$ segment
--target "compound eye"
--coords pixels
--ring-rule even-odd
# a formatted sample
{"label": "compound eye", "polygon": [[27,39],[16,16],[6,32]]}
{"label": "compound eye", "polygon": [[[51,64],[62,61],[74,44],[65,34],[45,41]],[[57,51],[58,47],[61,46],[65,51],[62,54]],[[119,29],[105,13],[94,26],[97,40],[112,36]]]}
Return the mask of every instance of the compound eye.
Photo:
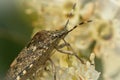
{"label": "compound eye", "polygon": [[59,38],[59,35],[55,34],[53,34],[52,36],[52,40],[53,39]]}
{"label": "compound eye", "polygon": [[59,36],[55,34],[52,36],[55,37],[55,38]]}

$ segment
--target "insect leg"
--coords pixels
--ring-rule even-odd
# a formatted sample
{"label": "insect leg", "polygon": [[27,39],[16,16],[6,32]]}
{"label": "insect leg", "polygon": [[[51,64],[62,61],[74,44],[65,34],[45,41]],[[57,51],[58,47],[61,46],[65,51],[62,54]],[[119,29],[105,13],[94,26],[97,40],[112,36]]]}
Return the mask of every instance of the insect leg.
{"label": "insect leg", "polygon": [[50,58],[48,59],[52,65],[52,69],[54,74],[54,80],[56,80],[56,68],[54,63]]}
{"label": "insect leg", "polygon": [[[80,58],[79,57],[74,51],[69,43],[67,43],[63,38],[64,42],[64,43],[59,46],[63,45],[71,49],[72,51],[65,50],[59,49],[62,47],[57,46],[59,47],[55,47],[57,51],[62,53],[75,56],[75,57],[81,61],[81,63],[85,64],[84,63],[84,61]],[[67,45],[66,46],[66,44],[67,44]]]}
{"label": "insect leg", "polygon": [[84,61],[83,60],[79,58],[80,57],[71,51],[65,51],[64,49],[64,51],[60,49],[58,49],[56,48],[57,51],[62,53],[75,56],[75,57],[81,61],[81,63],[85,64],[84,63]]}
{"label": "insect leg", "polygon": [[68,51],[69,49],[68,45],[70,44],[67,43],[63,43],[61,44],[56,48],[60,49],[66,47],[67,47]]}

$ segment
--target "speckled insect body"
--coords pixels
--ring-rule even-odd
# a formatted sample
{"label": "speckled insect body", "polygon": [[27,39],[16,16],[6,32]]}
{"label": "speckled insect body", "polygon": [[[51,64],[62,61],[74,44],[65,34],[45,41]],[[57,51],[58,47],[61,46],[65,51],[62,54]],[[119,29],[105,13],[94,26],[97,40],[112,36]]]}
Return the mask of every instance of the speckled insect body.
{"label": "speckled insect body", "polygon": [[[44,69],[45,63],[46,63],[48,59],[49,60],[52,55],[52,52],[55,50],[65,53],[66,53],[66,52],[58,50],[57,47],[59,47],[59,44],[61,40],[64,40],[65,36],[70,32],[75,29],[78,25],[82,25],[82,24],[86,23],[86,22],[82,22],[77,25],[75,25],[72,29],[68,30],[67,29],[66,27],[69,21],[70,20],[68,20],[65,27],[61,30],[51,31],[46,31],[44,30],[36,33],[31,40],[27,45],[20,53],[16,59],[15,59],[11,65],[9,70],[7,74],[7,80],[26,80],[34,76],[34,75],[37,71],[38,69],[39,71]],[[83,63],[83,62],[76,54],[72,53],[68,53],[66,54],[74,55],[76,57]],[[86,21],[88,22],[92,22],[90,21]]]}
{"label": "speckled insect body", "polygon": [[[37,32],[33,37],[29,43],[25,47],[18,55],[15,59],[10,66],[10,70],[9,68],[6,79],[7,80],[33,80],[35,79],[32,79],[33,77],[39,69],[39,72],[43,72],[40,70],[43,70],[45,67],[46,62],[49,60],[52,55],[52,52],[55,50],[65,53],[72,55],[74,55],[76,57],[83,63],[81,59],[75,54],[74,53],[70,53],[58,50],[59,44],[62,39],[64,42],[64,39],[68,33],[75,29],[78,25],[81,25],[87,22],[92,22],[90,21],[82,22],[77,25],[75,25],[72,29],[68,30],[67,27],[68,22],[69,24],[69,19],[68,19],[64,28],[60,30],[52,31],[45,31],[45,30]],[[75,6],[74,4],[73,8],[73,10]]]}
{"label": "speckled insect body", "polygon": [[35,73],[38,69],[43,68],[43,67],[48,59],[49,59],[52,54],[51,54],[52,52],[58,44],[60,41],[62,39],[67,35],[68,31],[66,30],[63,30],[59,31],[41,31],[35,34],[35,35],[28,44],[20,53],[16,59],[15,59],[11,65],[11,66],[7,75],[8,75],[9,80],[11,79],[12,80],[25,80],[31,76],[34,74],[32,73]]}

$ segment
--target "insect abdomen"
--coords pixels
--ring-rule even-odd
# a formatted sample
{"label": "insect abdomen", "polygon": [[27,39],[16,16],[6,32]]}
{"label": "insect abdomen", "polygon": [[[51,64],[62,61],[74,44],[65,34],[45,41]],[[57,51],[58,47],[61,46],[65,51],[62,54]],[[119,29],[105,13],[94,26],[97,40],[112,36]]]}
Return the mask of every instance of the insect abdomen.
{"label": "insect abdomen", "polygon": [[52,52],[55,48],[55,46],[58,46],[58,44],[60,41],[61,40],[56,41],[52,40],[51,33],[50,31],[41,31],[37,33],[36,33],[34,37],[31,40],[27,46],[22,50],[18,56],[13,62],[11,65],[11,66],[8,73],[8,79],[6,80],[25,80],[29,78],[32,78],[30,77],[34,75],[33,74],[37,72],[37,70],[43,70],[46,62],[50,57]]}

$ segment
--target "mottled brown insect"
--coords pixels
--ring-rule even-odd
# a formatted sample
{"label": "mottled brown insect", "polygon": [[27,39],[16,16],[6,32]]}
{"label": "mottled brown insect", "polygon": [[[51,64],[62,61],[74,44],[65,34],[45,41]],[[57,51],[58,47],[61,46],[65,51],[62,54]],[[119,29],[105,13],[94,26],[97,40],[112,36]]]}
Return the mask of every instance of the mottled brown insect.
{"label": "mottled brown insect", "polygon": [[[75,29],[78,25],[75,25],[72,29],[68,30],[67,29],[67,25],[69,21],[70,20],[68,20],[65,26],[62,30],[50,31],[45,31],[45,30],[37,32],[33,37],[31,40],[24,49],[20,52],[11,65],[9,71],[8,71],[6,79],[9,80],[25,80],[29,79],[31,80],[35,73],[39,70],[39,73],[41,69],[42,71],[44,67],[46,62],[49,60],[52,55],[53,50],[56,50],[67,54],[74,55],[76,57],[83,63],[83,61],[75,54],[72,52],[62,51],[58,48],[62,45],[59,45],[60,41],[63,40],[64,40],[65,36],[70,32]],[[83,22],[79,23],[79,25],[81,25],[85,23],[86,22]],[[64,44],[65,44],[65,45],[61,47],[67,46],[66,43],[67,45],[66,41]],[[86,21],[89,22],[91,21]]]}

